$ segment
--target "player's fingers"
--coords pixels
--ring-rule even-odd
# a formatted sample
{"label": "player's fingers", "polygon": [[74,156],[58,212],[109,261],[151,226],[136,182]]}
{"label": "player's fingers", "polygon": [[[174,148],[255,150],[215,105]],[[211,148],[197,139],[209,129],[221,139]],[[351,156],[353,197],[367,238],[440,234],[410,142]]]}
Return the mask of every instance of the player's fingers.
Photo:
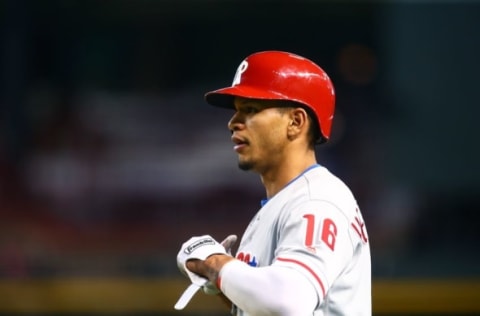
{"label": "player's fingers", "polygon": [[207,272],[207,268],[203,261],[202,260],[194,259],[192,260],[188,260],[186,263],[186,265],[187,269],[196,275],[202,278],[208,279]]}
{"label": "player's fingers", "polygon": [[185,265],[186,269],[190,271],[190,272],[197,273],[196,268],[197,266],[195,261],[199,261],[197,260],[190,260],[185,263]]}
{"label": "player's fingers", "polygon": [[201,260],[197,259],[188,259],[185,265],[186,265],[186,267],[190,270],[192,269],[190,268],[194,268],[198,265],[196,264]]}

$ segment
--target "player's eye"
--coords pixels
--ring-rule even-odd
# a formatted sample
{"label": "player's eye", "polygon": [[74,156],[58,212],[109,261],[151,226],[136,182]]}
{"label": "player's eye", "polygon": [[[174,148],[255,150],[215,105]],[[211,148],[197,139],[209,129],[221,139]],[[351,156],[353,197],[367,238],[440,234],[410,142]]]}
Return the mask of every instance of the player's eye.
{"label": "player's eye", "polygon": [[259,109],[255,107],[251,106],[248,106],[241,110],[246,114],[254,114],[259,112]]}

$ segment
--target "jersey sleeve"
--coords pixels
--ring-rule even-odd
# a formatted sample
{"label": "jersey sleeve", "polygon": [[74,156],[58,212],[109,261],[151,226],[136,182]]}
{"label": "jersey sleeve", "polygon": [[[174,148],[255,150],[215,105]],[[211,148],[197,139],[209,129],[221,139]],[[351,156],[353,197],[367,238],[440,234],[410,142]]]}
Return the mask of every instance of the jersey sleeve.
{"label": "jersey sleeve", "polygon": [[249,315],[283,315],[287,316],[294,315],[311,315],[317,304],[317,295],[313,285],[296,270],[289,268],[278,266],[252,267],[238,260],[234,260],[229,262],[221,269],[219,277],[219,288],[236,306]]}
{"label": "jersey sleeve", "polygon": [[319,302],[323,300],[334,281],[348,264],[353,256],[355,242],[352,238],[350,221],[345,211],[340,209],[330,202],[320,200],[305,202],[286,213],[280,220],[277,232],[278,241],[273,265],[292,268],[304,275],[314,286],[318,294]]}

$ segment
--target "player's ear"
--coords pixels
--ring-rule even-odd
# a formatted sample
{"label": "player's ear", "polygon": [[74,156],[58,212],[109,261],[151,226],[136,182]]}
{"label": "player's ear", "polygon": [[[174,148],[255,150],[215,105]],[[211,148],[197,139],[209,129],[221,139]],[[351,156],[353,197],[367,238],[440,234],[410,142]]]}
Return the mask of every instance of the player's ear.
{"label": "player's ear", "polygon": [[290,111],[289,116],[289,123],[287,129],[287,134],[289,139],[293,139],[297,137],[303,132],[307,132],[308,119],[308,115],[305,109],[298,107],[299,108],[294,108]]}

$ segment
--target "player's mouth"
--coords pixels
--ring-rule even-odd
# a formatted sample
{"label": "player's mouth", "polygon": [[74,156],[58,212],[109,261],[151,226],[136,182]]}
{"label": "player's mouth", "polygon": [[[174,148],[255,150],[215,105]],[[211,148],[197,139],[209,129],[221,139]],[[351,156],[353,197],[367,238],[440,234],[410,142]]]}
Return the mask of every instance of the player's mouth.
{"label": "player's mouth", "polygon": [[234,150],[237,152],[241,151],[244,148],[248,145],[248,141],[245,139],[235,135],[232,135],[231,140],[232,138],[232,142],[236,145],[234,145]]}

